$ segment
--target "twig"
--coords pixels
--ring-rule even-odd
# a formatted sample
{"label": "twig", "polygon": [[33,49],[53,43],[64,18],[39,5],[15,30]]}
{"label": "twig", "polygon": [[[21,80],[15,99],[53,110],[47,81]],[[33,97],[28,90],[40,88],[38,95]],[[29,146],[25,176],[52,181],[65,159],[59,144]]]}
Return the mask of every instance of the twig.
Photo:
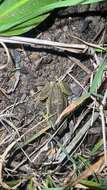
{"label": "twig", "polygon": [[77,65],[84,71],[88,74],[90,75],[92,73],[90,69],[89,69],[84,65],[77,59],[73,57],[71,58],[69,55],[68,58],[69,59],[75,63]]}
{"label": "twig", "polygon": [[61,80],[61,81],[65,79],[65,78],[72,70],[75,64],[74,62],[71,67],[68,68],[64,74],[60,77],[59,77],[58,81]]}
{"label": "twig", "polygon": [[21,44],[34,45],[34,44],[50,46],[59,47],[70,48],[82,50],[87,47],[85,45],[77,44],[68,44],[57,42],[46,40],[39,39],[35,38],[19,37],[15,37],[17,36],[13,37],[0,37],[0,42],[11,43]]}
{"label": "twig", "polygon": [[77,83],[86,93],[87,91],[81,84],[75,77],[72,77],[74,76],[69,73],[68,75],[76,82],[74,83]]}
{"label": "twig", "polygon": [[104,51],[107,50],[99,45],[87,42],[83,40],[76,36],[70,36],[75,39],[76,39],[86,45],[93,48],[97,48],[102,50]]}

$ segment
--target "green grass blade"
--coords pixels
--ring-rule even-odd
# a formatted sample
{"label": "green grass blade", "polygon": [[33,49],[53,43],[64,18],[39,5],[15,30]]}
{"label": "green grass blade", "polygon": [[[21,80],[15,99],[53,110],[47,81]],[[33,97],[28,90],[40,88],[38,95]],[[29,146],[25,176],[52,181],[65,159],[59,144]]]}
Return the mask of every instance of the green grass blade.
{"label": "green grass blade", "polygon": [[104,180],[102,184],[102,188],[105,190],[107,190],[107,175],[106,177],[105,175]]}
{"label": "green grass blade", "polygon": [[27,190],[36,190],[35,185],[34,187],[34,183],[32,179],[33,178],[31,178],[28,183],[27,186]]}
{"label": "green grass blade", "polygon": [[41,190],[64,190],[64,188],[62,187],[57,187],[53,188],[44,188]]}
{"label": "green grass blade", "polygon": [[95,182],[91,180],[90,181],[88,180],[81,180],[80,182],[81,184],[86,186],[87,187],[91,188],[92,189],[99,190],[103,190],[105,189],[101,187],[103,186],[99,183]]}
{"label": "green grass blade", "polygon": [[107,59],[107,55],[106,55],[103,61],[103,63],[101,63],[94,77],[92,84],[90,88],[90,93],[92,94],[97,93],[97,91],[101,84],[103,75],[105,68]]}
{"label": "green grass blade", "polygon": [[93,155],[97,154],[100,148],[102,147],[103,143],[103,139],[100,139],[94,146],[92,149],[91,154],[92,155]]}

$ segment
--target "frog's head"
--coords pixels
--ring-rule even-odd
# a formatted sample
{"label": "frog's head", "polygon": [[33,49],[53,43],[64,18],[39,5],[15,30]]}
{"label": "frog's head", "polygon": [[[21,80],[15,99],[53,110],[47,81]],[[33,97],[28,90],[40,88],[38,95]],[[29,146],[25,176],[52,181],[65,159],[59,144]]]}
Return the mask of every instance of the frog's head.
{"label": "frog's head", "polygon": [[62,92],[63,93],[68,96],[72,95],[71,94],[71,90],[68,84],[68,83],[65,82],[61,80],[60,81],[59,79],[58,84]]}

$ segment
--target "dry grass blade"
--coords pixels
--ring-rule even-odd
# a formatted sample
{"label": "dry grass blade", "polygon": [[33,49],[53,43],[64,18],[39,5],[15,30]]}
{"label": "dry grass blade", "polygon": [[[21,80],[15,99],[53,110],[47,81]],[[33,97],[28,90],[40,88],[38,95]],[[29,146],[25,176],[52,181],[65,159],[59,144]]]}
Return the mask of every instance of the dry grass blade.
{"label": "dry grass blade", "polygon": [[[74,127],[73,130],[73,134],[79,126],[81,122],[84,118],[90,111],[90,109],[86,109],[86,111],[82,112],[80,116],[78,118],[77,122]],[[90,106],[91,106],[91,105],[90,104]]]}
{"label": "dry grass blade", "polygon": [[[10,130],[7,128],[7,126],[5,125],[5,123],[8,124],[11,128],[15,130],[15,132],[16,132],[17,136],[20,138],[20,135],[19,132],[17,128],[13,123],[6,119],[1,120],[2,125],[6,128],[10,135],[11,135],[11,137],[13,137],[14,140],[14,135],[10,132]],[[28,160],[31,162],[30,158],[29,157],[26,153],[23,148],[20,146],[20,144],[17,142],[18,147],[20,147],[21,150]],[[4,122],[6,122],[4,123]]]}
{"label": "dry grass blade", "polygon": [[18,136],[19,138],[20,136],[19,132],[17,128],[12,122],[5,118],[3,118],[2,121],[3,121],[9,125],[16,133]]}
{"label": "dry grass blade", "polygon": [[7,63],[0,66],[0,70],[2,70],[6,68],[11,60],[11,59],[8,48],[7,47],[4,43],[4,42],[1,41],[0,44],[2,45],[6,52],[7,56]]}
{"label": "dry grass blade", "polygon": [[2,169],[3,171],[3,165],[6,159],[6,157],[10,151],[14,146],[16,143],[15,141],[13,142],[7,147],[5,151],[0,157],[0,182],[1,186],[5,189],[12,190],[16,189],[21,183],[21,181],[16,185],[13,187],[8,186],[3,180]]}
{"label": "dry grass blade", "polygon": [[65,108],[63,112],[61,113],[56,122],[55,125],[57,125],[68,115],[72,112],[76,110],[86,99],[90,97],[90,95],[91,94],[87,93],[83,95],[79,98],[78,99],[73,101],[69,106]]}
{"label": "dry grass blade", "polygon": [[80,41],[81,40],[81,42],[84,44],[69,44],[57,42],[47,40],[43,40],[35,38],[19,37],[0,37],[0,42],[15,44],[21,44],[32,45],[30,46],[35,45],[43,45],[47,46],[54,47],[64,50],[77,53],[83,53],[83,51],[87,49],[89,47],[97,48],[101,50],[106,51],[106,49],[100,46],[95,44],[91,44],[86,42],[80,39],[77,39]]}
{"label": "dry grass blade", "polygon": [[103,140],[104,151],[105,159],[105,165],[107,165],[107,154],[106,141],[107,143],[106,138],[106,127],[104,113],[104,108],[102,108],[106,105],[107,93],[107,89],[106,89],[102,102],[102,103],[99,108],[101,117],[102,128]]}
{"label": "dry grass blade", "polygon": [[[21,180],[17,185],[16,185],[13,187],[8,186],[3,180],[2,174],[3,166],[4,163],[6,159],[6,157],[14,146],[18,143],[19,140],[20,142],[21,138],[26,134],[23,134],[23,135],[19,137],[16,141],[14,141],[7,147],[5,151],[0,157],[0,183],[3,188],[6,189],[10,190],[11,189],[12,190],[17,188],[22,182]],[[28,134],[28,131],[27,132]]]}
{"label": "dry grass blade", "polygon": [[[78,142],[79,144],[79,142],[86,133],[90,127],[91,125],[91,117],[87,122],[82,128],[82,129],[79,130],[79,131],[73,139],[66,148],[66,152],[69,154],[72,152],[77,144]],[[61,164],[64,159],[65,161],[66,156],[64,152],[63,151],[60,155],[59,161]],[[95,122],[97,119],[99,115],[99,113],[95,112],[93,120]]]}
{"label": "dry grass blade", "polygon": [[[17,144],[20,139],[21,141],[21,138],[26,134],[23,134],[23,135],[19,137],[16,141],[14,141],[6,148],[5,152],[1,155],[0,164],[0,183],[3,188],[6,189],[10,190],[11,189],[12,190],[17,188],[21,183],[21,181],[16,185],[13,187],[8,186],[3,180],[2,174],[3,166],[4,163],[6,159],[6,157],[12,148]],[[41,131],[42,134],[47,131],[50,127],[48,127],[44,129]],[[27,144],[33,140],[31,138],[29,142],[28,140],[26,143]],[[44,121],[43,119],[42,123]],[[28,131],[27,132],[28,134]],[[34,140],[34,137],[33,138]]]}

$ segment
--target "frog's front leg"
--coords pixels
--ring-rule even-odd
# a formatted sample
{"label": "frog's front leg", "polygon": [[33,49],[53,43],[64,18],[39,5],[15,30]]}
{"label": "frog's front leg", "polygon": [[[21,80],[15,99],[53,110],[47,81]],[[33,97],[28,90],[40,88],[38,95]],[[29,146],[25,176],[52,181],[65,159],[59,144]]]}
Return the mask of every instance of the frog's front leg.
{"label": "frog's front leg", "polygon": [[[46,105],[47,105],[47,101],[49,96],[49,91],[50,91],[50,83],[48,81],[40,92],[38,99],[39,99],[39,101],[46,101]],[[49,114],[46,108],[46,113],[43,114],[44,117],[47,121],[49,117]],[[46,106],[46,107],[48,107]]]}
{"label": "frog's front leg", "polygon": [[50,83],[48,81],[40,92],[39,97],[40,102],[41,101],[43,101],[47,99],[49,95]]}

